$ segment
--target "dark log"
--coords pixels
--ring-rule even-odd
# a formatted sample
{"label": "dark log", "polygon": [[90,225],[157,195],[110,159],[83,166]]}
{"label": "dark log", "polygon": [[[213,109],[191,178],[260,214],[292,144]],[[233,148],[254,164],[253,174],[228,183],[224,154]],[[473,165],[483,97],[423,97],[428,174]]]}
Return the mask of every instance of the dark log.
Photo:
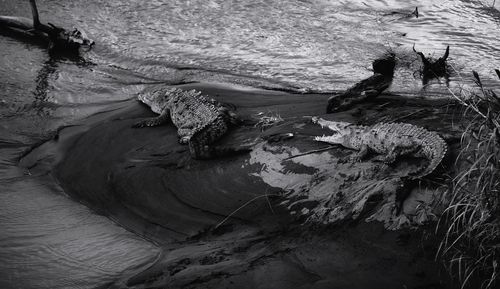
{"label": "dark log", "polygon": [[425,85],[430,79],[442,77],[442,76],[447,77],[449,76],[448,66],[446,61],[449,56],[449,46],[447,46],[446,50],[443,56],[437,59],[428,58],[421,52],[416,51],[415,46],[413,46],[413,51],[418,55],[419,55],[422,61],[423,65],[422,73],[423,79]]}
{"label": "dark log", "polygon": [[360,103],[374,99],[378,96],[391,85],[394,73],[396,62],[395,54],[391,52],[373,61],[372,63],[374,74],[368,78],[360,81],[341,94],[334,95],[328,99],[327,108],[326,113],[333,113],[347,110]]}
{"label": "dark log", "polygon": [[28,32],[34,30],[33,22],[30,19],[22,17],[4,16],[0,16],[0,26],[5,27],[13,28],[23,30]]}
{"label": "dark log", "polygon": [[30,4],[32,12],[33,22],[33,26],[35,30],[41,31],[48,34],[53,33],[53,29],[50,27],[40,22],[39,17],[38,11],[35,0],[30,0]]}
{"label": "dark log", "polygon": [[415,53],[420,56],[423,63],[424,63],[424,68],[426,64],[429,64],[429,61],[422,52],[420,52],[416,51],[415,46],[415,44],[412,48]]}
{"label": "dark log", "polygon": [[13,30],[17,32],[21,32],[31,37],[37,38],[35,40],[49,41],[49,50],[54,51],[60,51],[78,53],[79,48],[83,46],[89,49],[94,45],[94,41],[88,39],[84,33],[76,29],[72,31],[68,31],[63,28],[54,25],[50,23],[46,24],[40,22],[38,11],[35,0],[30,0],[30,3],[33,20],[24,17],[0,16],[0,28],[5,28]]}
{"label": "dark log", "polygon": [[441,58],[439,59],[443,59],[441,60],[446,61],[447,57],[448,59],[449,53],[449,45],[448,45],[445,52],[444,56]]}
{"label": "dark log", "polygon": [[34,27],[38,27],[36,26],[40,25],[38,10],[36,4],[37,3],[33,0],[30,0],[30,5],[32,10],[33,26]]}

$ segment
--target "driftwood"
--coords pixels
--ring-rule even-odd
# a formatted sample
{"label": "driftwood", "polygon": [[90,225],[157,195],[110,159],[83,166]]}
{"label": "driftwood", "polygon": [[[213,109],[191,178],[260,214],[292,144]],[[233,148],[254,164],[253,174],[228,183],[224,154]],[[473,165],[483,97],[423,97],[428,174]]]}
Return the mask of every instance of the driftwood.
{"label": "driftwood", "polygon": [[0,27],[11,29],[42,41],[48,41],[49,45],[49,50],[52,52],[56,51],[69,52],[78,52],[80,47],[85,47],[89,49],[94,45],[94,41],[90,40],[83,32],[76,29],[69,31],[65,29],[49,23],[45,24],[40,22],[38,11],[35,0],[30,0],[33,20],[24,17],[4,16],[0,16]]}
{"label": "driftwood", "polygon": [[416,7],[414,11],[411,13],[399,11],[393,11],[389,13],[384,14],[383,16],[401,15],[403,16],[398,19],[408,18],[412,17],[419,18],[419,14],[418,7]]}
{"label": "driftwood", "polygon": [[343,111],[347,110],[360,103],[376,97],[391,85],[395,68],[396,62],[395,54],[391,52],[380,58],[373,61],[372,65],[374,74],[368,78],[360,81],[343,93],[333,96],[328,99],[327,109],[326,112],[331,113]]}
{"label": "driftwood", "polygon": [[447,59],[449,55],[449,46],[447,46],[446,50],[443,56],[437,59],[428,58],[421,52],[416,51],[415,46],[413,46],[413,51],[419,55],[422,61],[423,65],[422,73],[423,79],[424,84],[428,82],[429,79],[443,77],[448,77],[449,73],[447,63]]}

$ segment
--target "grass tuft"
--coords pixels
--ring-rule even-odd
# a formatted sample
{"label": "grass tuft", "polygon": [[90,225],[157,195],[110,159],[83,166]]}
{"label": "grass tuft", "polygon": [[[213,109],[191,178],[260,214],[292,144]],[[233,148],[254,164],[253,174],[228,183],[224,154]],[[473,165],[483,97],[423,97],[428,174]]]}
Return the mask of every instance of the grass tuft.
{"label": "grass tuft", "polygon": [[281,117],[279,113],[270,111],[266,113],[260,111],[257,115],[256,113],[256,119],[257,117],[258,121],[255,125],[255,127],[258,127],[263,131],[271,127],[276,124],[283,122],[284,119]]}
{"label": "grass tuft", "polygon": [[498,285],[500,269],[498,263],[500,259],[500,99],[493,90],[485,89],[478,74],[473,71],[473,76],[477,89],[470,89],[462,88],[459,94],[451,93],[464,107],[464,111],[472,120],[464,129],[461,140],[461,149],[456,160],[457,173],[452,180],[452,191],[447,197],[447,207],[438,224],[437,230],[445,232],[438,250],[438,255],[448,261],[449,272],[461,283],[461,289],[471,285],[472,280],[480,281],[481,288],[490,289]]}

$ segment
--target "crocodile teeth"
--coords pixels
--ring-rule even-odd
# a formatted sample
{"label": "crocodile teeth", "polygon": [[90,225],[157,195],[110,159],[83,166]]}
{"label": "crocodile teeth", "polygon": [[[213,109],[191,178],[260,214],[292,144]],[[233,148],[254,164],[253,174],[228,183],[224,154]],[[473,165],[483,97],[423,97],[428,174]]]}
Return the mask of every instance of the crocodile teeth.
{"label": "crocodile teeth", "polygon": [[314,137],[314,140],[317,141],[321,141],[327,137],[324,135],[320,137],[321,136],[318,136]]}

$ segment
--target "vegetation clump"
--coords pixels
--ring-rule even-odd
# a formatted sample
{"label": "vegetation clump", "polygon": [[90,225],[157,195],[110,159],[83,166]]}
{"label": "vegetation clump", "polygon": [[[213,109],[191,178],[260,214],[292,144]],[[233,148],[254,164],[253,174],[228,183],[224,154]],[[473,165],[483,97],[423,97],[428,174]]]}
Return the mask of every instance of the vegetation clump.
{"label": "vegetation clump", "polygon": [[262,112],[259,112],[256,116],[258,120],[256,124],[254,126],[259,128],[263,131],[275,125],[276,124],[283,122],[284,120],[280,115],[278,112],[270,112],[270,111],[266,113]]}
{"label": "vegetation clump", "polygon": [[[500,271],[499,265],[500,255],[500,98],[494,90],[484,88],[478,73],[472,72],[477,86],[475,90],[462,88],[460,94],[452,94],[465,107],[465,114],[472,119],[464,129],[461,140],[461,149],[455,162],[457,171],[452,181],[451,193],[447,197],[447,208],[438,225],[438,230],[445,232],[439,248],[439,255],[449,261],[449,269],[464,288],[479,281],[481,288],[497,288]],[[496,74],[500,77],[500,73],[497,69]]]}

